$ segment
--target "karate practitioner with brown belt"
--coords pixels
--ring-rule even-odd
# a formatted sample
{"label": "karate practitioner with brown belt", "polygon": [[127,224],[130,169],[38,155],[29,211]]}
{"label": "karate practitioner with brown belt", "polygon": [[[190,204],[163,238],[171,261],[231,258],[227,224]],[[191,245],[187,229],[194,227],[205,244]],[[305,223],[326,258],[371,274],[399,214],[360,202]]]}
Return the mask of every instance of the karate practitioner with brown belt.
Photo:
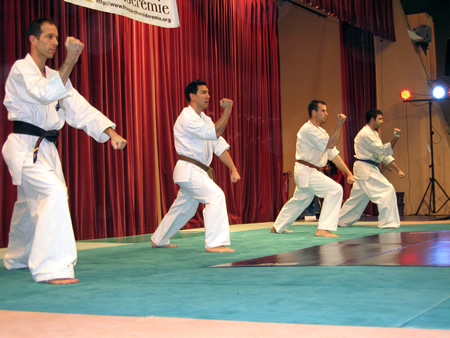
{"label": "karate practitioner with brown belt", "polygon": [[223,109],[223,113],[217,122],[213,123],[211,119],[203,111],[208,108],[210,99],[209,91],[204,81],[196,80],[185,87],[185,96],[190,105],[181,112],[175,123],[174,128],[175,147],[179,157],[173,175],[174,181],[180,188],[176,199],[152,236],[152,246],[156,248],[164,247],[169,248],[178,247],[170,242],[170,238],[174,235],[194,216],[199,204],[206,204],[203,213],[205,232],[205,251],[210,252],[234,252],[235,250],[228,247],[230,240],[229,224],[224,193],[208,174],[210,164],[214,153],[230,170],[231,180],[234,184],[240,180],[240,176],[228,151],[230,146],[221,135],[224,131],[231,113],[234,101],[225,98],[220,101],[220,105]]}

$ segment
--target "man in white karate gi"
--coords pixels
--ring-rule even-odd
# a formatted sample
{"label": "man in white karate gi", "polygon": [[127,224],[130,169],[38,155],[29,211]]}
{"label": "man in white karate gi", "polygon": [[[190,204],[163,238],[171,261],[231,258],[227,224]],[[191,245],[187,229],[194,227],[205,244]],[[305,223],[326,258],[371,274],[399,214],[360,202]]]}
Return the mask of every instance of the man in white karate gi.
{"label": "man in white karate gi", "polygon": [[110,138],[113,149],[123,149],[128,142],[114,131],[115,124],[86,101],[72,86],[69,76],[85,46],[77,39],[68,36],[65,43],[67,57],[58,72],[46,66],[47,60],[53,58],[57,50],[58,42],[58,30],[52,19],[36,19],[30,25],[27,33],[31,51],[25,58],[15,62],[7,78],[4,103],[8,111],[8,119],[13,122],[13,133],[9,135],[3,147],[2,153],[18,192],[17,200],[14,207],[10,228],[8,249],[4,259],[4,264],[7,269],[16,269],[29,268],[35,282],[46,282],[52,284],[72,284],[78,282],[74,274],[74,266],[77,260],[77,255],[73,230],[69,210],[67,189],[56,144],[60,130],[65,122],[74,127],[83,130],[99,142],[105,142]]}
{"label": "man in white karate gi", "polygon": [[315,235],[319,237],[340,237],[336,234],[331,232],[337,230],[339,214],[343,195],[343,189],[341,185],[322,173],[320,169],[326,165],[328,160],[332,161],[339,169],[347,175],[347,183],[352,184],[354,179],[352,174],[339,155],[339,151],[335,147],[347,116],[338,114],[338,122],[330,138],[327,132],[319,126],[327,120],[328,113],[325,101],[313,100],[308,106],[309,120],[300,129],[297,135],[296,156],[296,161],[294,169],[294,177],[296,185],[293,197],[285,204],[277,217],[271,232],[276,233],[291,232],[288,228],[310,204],[314,197],[324,198],[317,228]]}
{"label": "man in white karate gi", "polygon": [[209,91],[204,81],[198,80],[190,83],[185,89],[185,97],[189,103],[188,107],[184,108],[174,124],[174,131],[175,147],[179,157],[175,167],[173,175],[174,181],[180,188],[176,199],[152,236],[152,246],[156,248],[165,247],[173,248],[179,246],[170,243],[170,238],[174,235],[194,216],[199,204],[206,204],[203,213],[205,232],[205,251],[210,252],[234,252],[235,250],[228,247],[230,239],[229,223],[224,192],[208,175],[209,167],[214,153],[231,170],[231,180],[234,184],[240,180],[240,176],[228,151],[230,146],[221,135],[224,131],[232,110],[233,101],[225,98],[220,101],[220,105],[223,109],[223,113],[215,124],[203,111],[208,108],[210,99]]}
{"label": "man in white karate gi", "polygon": [[359,220],[369,201],[376,204],[379,212],[378,221],[378,228],[396,228],[400,227],[400,221],[395,190],[392,184],[384,177],[380,171],[379,166],[382,163],[396,170],[401,179],[405,176],[404,172],[398,167],[393,158],[393,149],[401,133],[400,129],[394,128],[394,137],[390,143],[383,144],[377,131],[383,123],[383,116],[381,111],[373,109],[366,112],[366,120],[367,124],[359,131],[354,140],[355,156],[356,160],[353,168],[356,182],[353,185],[349,199],[344,204],[340,212],[339,225],[343,227],[351,225]]}

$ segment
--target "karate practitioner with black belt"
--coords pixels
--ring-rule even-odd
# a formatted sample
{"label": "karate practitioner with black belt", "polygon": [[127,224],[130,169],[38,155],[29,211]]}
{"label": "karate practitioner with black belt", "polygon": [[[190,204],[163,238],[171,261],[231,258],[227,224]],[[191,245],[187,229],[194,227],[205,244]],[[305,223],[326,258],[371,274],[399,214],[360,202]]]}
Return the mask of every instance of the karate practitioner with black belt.
{"label": "karate practitioner with black belt", "polygon": [[71,126],[82,130],[99,142],[106,142],[109,138],[114,149],[120,150],[125,148],[127,141],[114,131],[115,124],[86,101],[72,86],[69,77],[84,48],[84,44],[74,37],[67,37],[65,44],[68,54],[58,72],[46,66],[47,59],[53,59],[57,50],[59,37],[56,25],[51,19],[44,18],[33,21],[29,26],[27,34],[30,45],[30,52],[25,58],[15,62],[6,81],[4,103],[8,111],[8,119],[14,123],[13,132],[8,137],[2,149],[2,153],[18,192],[11,222],[8,248],[4,258],[4,264],[7,269],[16,269],[29,268],[35,282],[44,282],[52,284],[73,284],[79,281],[75,276],[74,269],[77,259],[75,241],[69,209],[67,189],[56,144],[60,130],[66,122]]}

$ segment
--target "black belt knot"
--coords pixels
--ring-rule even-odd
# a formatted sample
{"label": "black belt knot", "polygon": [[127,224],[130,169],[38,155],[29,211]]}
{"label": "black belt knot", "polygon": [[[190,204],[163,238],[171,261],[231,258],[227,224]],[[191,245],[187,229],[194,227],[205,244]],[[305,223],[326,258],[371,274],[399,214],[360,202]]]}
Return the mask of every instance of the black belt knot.
{"label": "black belt knot", "polygon": [[33,154],[33,163],[35,163],[37,159],[38,150],[41,142],[44,138],[53,143],[57,146],[58,145],[59,131],[57,130],[51,130],[47,131],[41,128],[29,123],[21,121],[13,121],[13,133],[29,135],[35,136],[39,137],[36,143]]}

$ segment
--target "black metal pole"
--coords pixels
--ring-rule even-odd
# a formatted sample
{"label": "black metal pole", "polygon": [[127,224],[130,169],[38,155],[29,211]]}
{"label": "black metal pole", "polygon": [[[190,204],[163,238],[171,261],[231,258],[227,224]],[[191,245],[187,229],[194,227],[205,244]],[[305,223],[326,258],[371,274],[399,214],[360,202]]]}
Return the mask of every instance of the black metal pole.
{"label": "black metal pole", "polygon": [[[434,161],[433,140],[433,136],[434,132],[432,126],[432,102],[433,101],[429,100],[429,118],[430,140],[430,145],[431,163],[430,168],[431,166],[431,188],[430,201],[432,204],[432,212],[436,214],[435,188],[435,184],[434,165]],[[428,208],[431,208],[431,204],[430,207]]]}

